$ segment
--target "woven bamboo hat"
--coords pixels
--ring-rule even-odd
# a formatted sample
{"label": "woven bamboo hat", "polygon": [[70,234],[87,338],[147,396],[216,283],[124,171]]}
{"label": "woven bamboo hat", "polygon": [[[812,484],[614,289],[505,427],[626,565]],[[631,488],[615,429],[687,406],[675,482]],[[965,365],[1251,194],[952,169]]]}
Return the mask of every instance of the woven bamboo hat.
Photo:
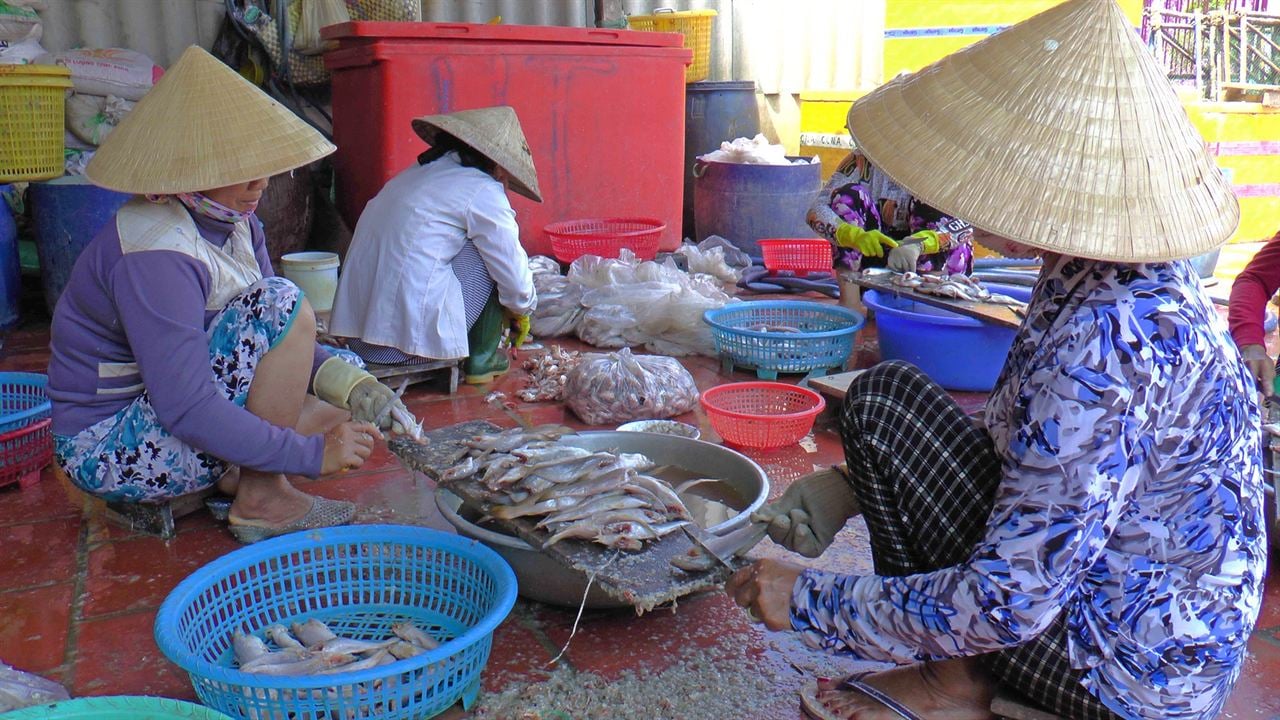
{"label": "woven bamboo hat", "polygon": [[277,175],[331,154],[337,148],[297,116],[201,48],[192,45],[103,142],[84,171],[94,184],[122,192],[141,194],[169,194],[213,189]]}
{"label": "woven bamboo hat", "polygon": [[511,175],[510,189],[537,202],[542,201],[532,156],[515,111],[511,106],[496,106],[414,118],[412,122],[413,129],[427,144],[433,144],[438,133],[443,132],[453,136],[491,160]]}
{"label": "woven bamboo hat", "polygon": [[848,127],[857,145],[871,161],[923,202],[990,232],[1044,250],[1089,258],[1129,262],[1160,261],[1199,255],[1222,245],[1237,227],[1240,210],[1231,188],[1210,157],[1161,69],[1114,0],[1070,0],[939,61],[906,78],[888,83],[855,103],[848,114]]}

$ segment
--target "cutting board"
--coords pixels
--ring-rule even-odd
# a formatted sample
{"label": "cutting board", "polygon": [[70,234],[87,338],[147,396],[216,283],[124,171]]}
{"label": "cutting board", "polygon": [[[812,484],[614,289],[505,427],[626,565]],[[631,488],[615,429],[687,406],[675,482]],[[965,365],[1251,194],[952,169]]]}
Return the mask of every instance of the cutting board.
{"label": "cutting board", "polygon": [[[545,554],[563,565],[594,579],[593,583],[609,595],[634,606],[638,612],[644,612],[687,595],[712,589],[722,584],[731,572],[727,567],[718,566],[704,573],[688,573],[674,568],[670,563],[671,559],[692,550],[694,542],[685,531],[676,531],[654,541],[646,541],[644,549],[636,552],[618,551],[593,542],[563,540],[543,550]],[[482,505],[477,486],[470,479],[441,484],[441,473],[455,461],[462,449],[461,441],[474,435],[499,432],[502,428],[486,421],[469,421],[428,433],[426,443],[420,443],[401,437],[391,440],[388,447],[408,468],[421,472],[433,481],[446,487],[468,504],[478,507]],[[522,539],[535,548],[542,548],[549,534],[535,527],[537,517],[492,521],[509,533]],[[701,528],[690,525],[687,533],[707,537]],[[662,458],[650,458],[661,464]]]}
{"label": "cutting board", "polygon": [[1023,318],[1008,306],[945,297],[917,292],[903,286],[893,284],[889,279],[889,274],[863,275],[848,273],[846,279],[861,287],[890,295],[898,296],[925,304],[942,308],[961,315],[978,319],[998,326],[1015,329],[1019,328]]}

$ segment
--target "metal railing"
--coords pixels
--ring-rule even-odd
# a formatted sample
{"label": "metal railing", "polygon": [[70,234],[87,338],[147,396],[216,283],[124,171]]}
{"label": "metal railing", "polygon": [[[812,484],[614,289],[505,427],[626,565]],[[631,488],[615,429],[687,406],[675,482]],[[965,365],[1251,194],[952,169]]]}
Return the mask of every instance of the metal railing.
{"label": "metal railing", "polygon": [[1176,83],[1194,85],[1203,97],[1212,100],[1236,99],[1249,93],[1280,89],[1280,15],[1243,9],[1235,10],[1184,11],[1165,9],[1148,9],[1145,23],[1148,45],[1164,66],[1169,78]]}

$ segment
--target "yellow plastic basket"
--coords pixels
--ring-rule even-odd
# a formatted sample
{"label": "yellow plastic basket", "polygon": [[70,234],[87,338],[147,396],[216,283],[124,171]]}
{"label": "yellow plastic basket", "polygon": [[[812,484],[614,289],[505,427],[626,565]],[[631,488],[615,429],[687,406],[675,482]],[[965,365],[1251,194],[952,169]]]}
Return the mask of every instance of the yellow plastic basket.
{"label": "yellow plastic basket", "polygon": [[630,28],[637,31],[678,32],[684,36],[684,47],[694,51],[693,63],[686,68],[686,84],[705,80],[709,75],[709,59],[711,43],[711,29],[714,18],[718,13],[714,10],[673,11],[660,7],[653,15],[635,15],[628,18]]}
{"label": "yellow plastic basket", "polygon": [[64,129],[65,91],[72,86],[69,70],[65,67],[44,65],[0,65],[0,183],[45,180],[62,176],[64,172],[65,133]]}

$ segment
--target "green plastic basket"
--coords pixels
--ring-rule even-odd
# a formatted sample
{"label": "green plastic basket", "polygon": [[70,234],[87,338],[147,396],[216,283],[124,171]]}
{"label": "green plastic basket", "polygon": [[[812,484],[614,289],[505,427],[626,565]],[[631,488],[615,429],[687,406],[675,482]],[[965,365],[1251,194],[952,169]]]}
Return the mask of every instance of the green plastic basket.
{"label": "green plastic basket", "polygon": [[212,720],[231,720],[227,715],[201,705],[166,698],[137,696],[107,696],[75,699],[31,707],[0,714],[2,720]]}

